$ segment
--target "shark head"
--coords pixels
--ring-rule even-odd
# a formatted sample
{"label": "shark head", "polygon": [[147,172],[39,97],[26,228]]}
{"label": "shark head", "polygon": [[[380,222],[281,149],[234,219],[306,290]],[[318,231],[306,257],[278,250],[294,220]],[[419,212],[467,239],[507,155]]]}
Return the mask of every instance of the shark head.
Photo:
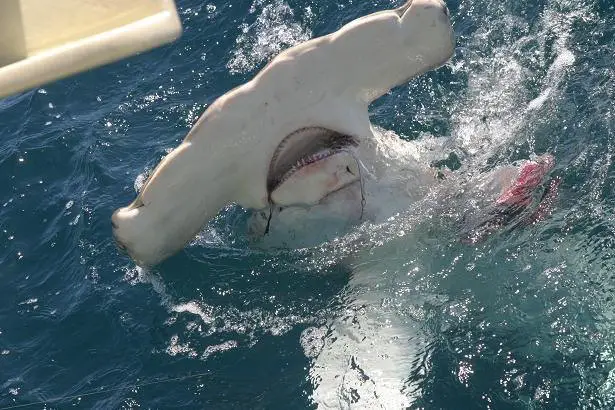
{"label": "shark head", "polygon": [[[357,181],[357,165],[347,149],[373,135],[367,109],[370,103],[390,89],[443,64],[453,55],[454,41],[448,10],[442,0],[411,0],[397,9],[378,12],[352,21],[334,33],[302,43],[282,52],[249,82],[219,97],[206,111],[192,128],[183,142],[160,162],[131,204],[116,211],[112,217],[113,233],[117,243],[140,265],[155,265],[182,249],[221,208],[231,203],[237,203],[245,208],[262,209],[273,203],[284,205],[316,202],[332,192]],[[295,177],[298,185],[289,183]]]}

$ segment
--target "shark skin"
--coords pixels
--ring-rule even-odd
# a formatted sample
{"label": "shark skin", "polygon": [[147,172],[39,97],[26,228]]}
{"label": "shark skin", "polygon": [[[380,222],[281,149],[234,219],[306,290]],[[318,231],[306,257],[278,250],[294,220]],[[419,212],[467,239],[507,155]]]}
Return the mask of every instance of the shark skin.
{"label": "shark skin", "polygon": [[155,265],[179,251],[227,204],[236,203],[248,209],[262,209],[271,202],[268,186],[269,168],[273,155],[287,136],[303,128],[319,127],[355,138],[359,143],[374,136],[368,114],[368,105],[390,89],[443,64],[453,55],[454,38],[447,8],[441,0],[411,0],[401,7],[372,14],[352,21],[334,33],[302,43],[279,54],[249,82],[219,97],[205,112],[190,131],[183,142],[159,163],[135,200],[128,206],[118,209],[112,216],[113,234],[118,244],[141,266]]}

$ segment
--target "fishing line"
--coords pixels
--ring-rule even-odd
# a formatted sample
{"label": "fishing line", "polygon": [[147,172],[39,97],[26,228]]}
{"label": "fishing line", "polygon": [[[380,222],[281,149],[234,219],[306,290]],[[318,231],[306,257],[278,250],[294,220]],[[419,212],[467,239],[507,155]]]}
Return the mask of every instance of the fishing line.
{"label": "fishing line", "polygon": [[269,214],[265,230],[264,235],[266,235],[269,233],[270,229],[270,224],[272,219],[273,209],[274,205],[271,199],[269,201],[270,206],[269,210]]}
{"label": "fishing line", "polygon": [[169,382],[180,381],[206,376],[212,374],[208,372],[209,373],[201,373],[168,379],[162,380],[157,380],[149,382],[138,383],[133,385],[121,387],[106,389],[91,391],[80,394],[54,398],[48,400],[24,404],[21,404],[4,407],[0,407],[0,410],[9,410],[40,405],[52,404],[87,397],[98,394],[126,390],[130,390],[152,385],[161,384]]}
{"label": "fishing line", "polygon": [[364,212],[366,201],[364,190],[364,186],[361,168],[360,164],[357,158],[353,155],[353,157],[357,163],[359,174],[360,181],[361,201],[361,211],[360,220],[363,220]]}
{"label": "fishing line", "polygon": [[[360,181],[361,203],[361,211],[360,220],[363,220],[365,204],[366,204],[366,200],[364,188],[363,176],[362,171],[362,167],[365,167],[360,160],[356,157],[355,153],[352,152],[348,150],[342,150],[345,152],[349,154],[355,161],[356,162],[359,174]],[[369,172],[367,169],[365,171]]]}

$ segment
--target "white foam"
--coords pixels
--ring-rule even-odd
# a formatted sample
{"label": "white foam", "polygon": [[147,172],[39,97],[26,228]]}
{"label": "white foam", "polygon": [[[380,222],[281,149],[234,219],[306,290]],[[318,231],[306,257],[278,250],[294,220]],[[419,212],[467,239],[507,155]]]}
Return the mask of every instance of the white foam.
{"label": "white foam", "polygon": [[[461,99],[454,112],[452,136],[456,145],[476,159],[479,165],[496,152],[501,147],[529,139],[525,127],[531,126],[535,113],[557,97],[565,84],[568,68],[574,64],[575,57],[568,45],[572,25],[576,19],[584,18],[588,11],[578,6],[567,12],[554,11],[566,1],[546,10],[539,22],[537,31],[532,32],[525,22],[509,15],[499,16],[469,39],[467,46],[469,61],[455,64],[456,69],[468,71],[468,86],[465,97]],[[506,36],[512,38],[503,45],[487,51],[481,50],[493,35],[499,32],[510,33]],[[541,65],[548,71],[541,80],[537,97],[531,97],[535,90],[527,85],[535,80],[536,72],[534,66]],[[555,36],[554,49],[556,54],[554,60],[549,49],[545,44]]]}
{"label": "white foam", "polygon": [[575,58],[574,54],[569,49],[564,49],[557,57],[550,67],[547,76],[547,84],[539,96],[529,102],[528,107],[527,105],[528,110],[539,110],[556,93],[561,82],[566,69],[574,64]]}
{"label": "white foam", "polygon": [[191,348],[189,343],[181,344],[179,342],[179,336],[177,335],[172,336],[168,346],[166,349],[167,354],[171,356],[184,355],[191,357],[195,357],[198,355],[196,351],[192,348]]}
{"label": "white foam", "polygon": [[309,358],[317,357],[320,353],[324,347],[326,334],[327,330],[326,327],[309,327],[304,330],[301,334],[300,343],[303,349],[305,356]]}
{"label": "white foam", "polygon": [[231,340],[215,345],[208,346],[201,355],[202,360],[206,359],[213,354],[224,352],[232,349],[237,347],[238,343],[234,340]]}
{"label": "white foam", "polygon": [[172,307],[172,311],[179,313],[187,312],[200,317],[205,324],[209,324],[213,323],[214,319],[213,315],[209,312],[205,312],[205,310],[198,304],[194,301],[193,301],[183,304],[176,305]]}
{"label": "white foam", "polygon": [[[240,25],[242,32],[236,40],[237,45],[227,66],[231,73],[244,73],[254,70],[263,63],[287,48],[310,39],[312,35],[311,31],[305,25],[295,21],[295,14],[292,8],[285,2],[281,0],[275,0],[269,4],[262,0],[255,0],[250,9],[250,13],[253,14],[259,11],[257,18],[252,24],[245,24]],[[311,10],[308,6],[305,10],[306,19],[308,23],[312,16]]]}
{"label": "white foam", "polygon": [[140,192],[151,173],[151,169],[150,168],[146,168],[142,173],[137,176],[134,182],[133,186],[136,193]]}

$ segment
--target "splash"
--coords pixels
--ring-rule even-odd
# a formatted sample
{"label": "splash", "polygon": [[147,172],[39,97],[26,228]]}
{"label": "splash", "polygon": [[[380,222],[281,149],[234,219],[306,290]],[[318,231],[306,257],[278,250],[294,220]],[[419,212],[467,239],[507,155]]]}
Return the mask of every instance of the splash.
{"label": "splash", "polygon": [[[566,83],[567,75],[576,58],[568,45],[573,23],[586,17],[589,12],[585,6],[572,11],[558,11],[557,1],[552,6],[547,8],[533,30],[525,19],[505,13],[506,5],[494,8],[494,15],[488,17],[489,23],[481,24],[462,49],[463,59],[455,63],[454,68],[467,76],[467,88],[464,96],[454,110],[452,138],[463,158],[473,158],[472,167],[481,167],[492,156],[502,149],[525,142],[533,143],[532,134],[533,122],[549,108],[544,104],[557,101]],[[461,8],[474,9],[463,1]]]}
{"label": "splash", "polygon": [[246,73],[254,70],[265,62],[285,49],[310,39],[312,35],[311,31],[307,28],[313,16],[309,6],[305,8],[304,17],[304,23],[295,22],[295,13],[291,7],[282,0],[275,0],[269,4],[263,0],[255,0],[250,9],[250,14],[259,13],[255,21],[250,24],[245,23],[240,26],[242,32],[236,40],[236,47],[227,66],[232,74]]}

